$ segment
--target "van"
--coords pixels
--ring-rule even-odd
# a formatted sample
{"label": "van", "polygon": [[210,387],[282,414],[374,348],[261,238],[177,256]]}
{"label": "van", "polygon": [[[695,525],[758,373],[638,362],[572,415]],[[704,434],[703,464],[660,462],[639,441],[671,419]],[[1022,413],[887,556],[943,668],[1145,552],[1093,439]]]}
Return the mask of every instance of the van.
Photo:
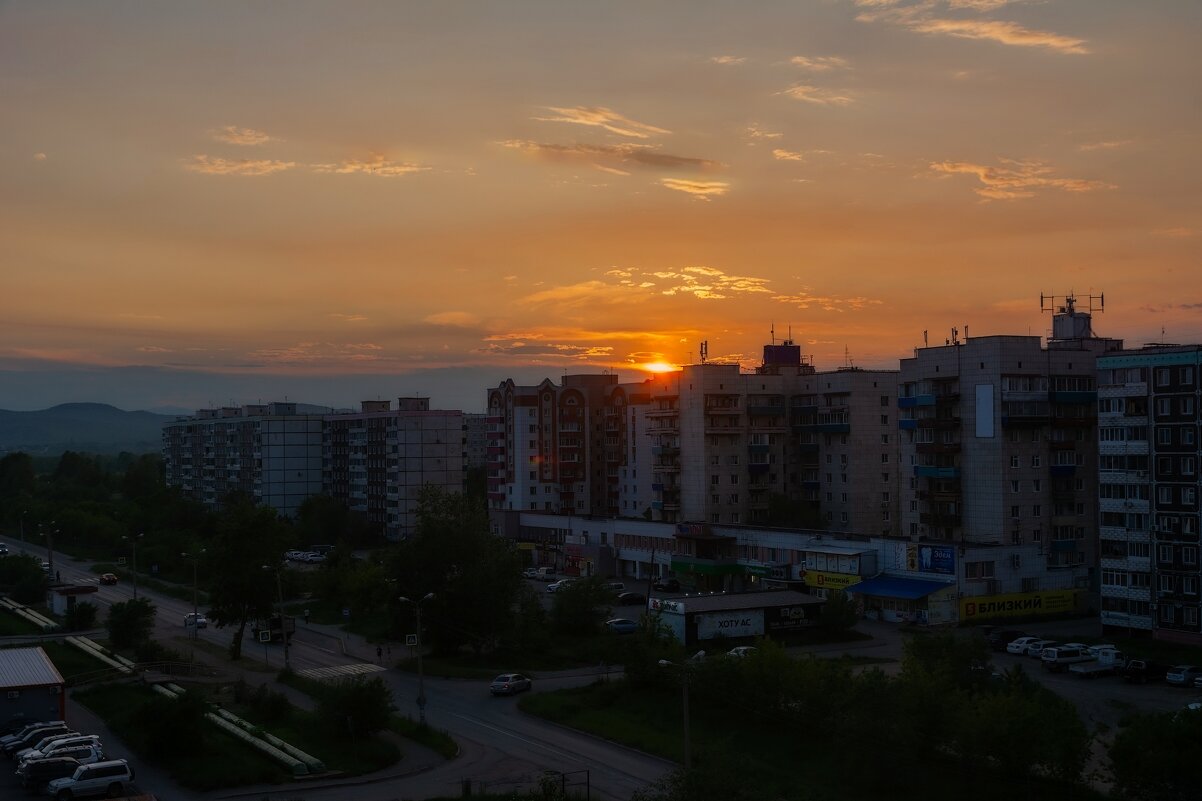
{"label": "van", "polygon": [[626,588],[624,583],[619,581],[605,582],[603,586],[606,591],[618,593],[624,592]]}
{"label": "van", "polygon": [[555,576],[555,570],[551,567],[536,567],[534,578],[541,581],[553,581]]}

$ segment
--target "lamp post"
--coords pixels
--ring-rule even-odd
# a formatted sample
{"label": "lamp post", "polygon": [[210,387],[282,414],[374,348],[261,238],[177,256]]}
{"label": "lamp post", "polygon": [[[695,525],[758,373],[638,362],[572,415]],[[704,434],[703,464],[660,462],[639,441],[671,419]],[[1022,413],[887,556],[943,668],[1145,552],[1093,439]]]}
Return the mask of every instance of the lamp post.
{"label": "lamp post", "polygon": [[418,689],[417,704],[419,711],[419,723],[422,727],[426,725],[425,709],[426,705],[426,697],[424,691],[423,653],[422,648],[422,627],[421,616],[422,604],[435,598],[434,592],[430,592],[416,602],[404,596],[399,596],[398,601],[411,604],[415,607],[417,632],[416,632],[418,668]]}
{"label": "lamp post", "polygon": [[190,554],[186,552],[181,553],[181,557],[186,558],[191,558],[193,563],[193,634],[193,638],[198,636],[197,618],[198,612],[198,563],[199,559],[206,551],[202,548],[196,553]]}
{"label": "lamp post", "polygon": [[38,534],[45,539],[48,553],[48,580],[52,583],[56,581],[54,563],[54,535],[58,533],[58,529],[55,528],[55,521],[51,520],[48,525],[38,524]]}
{"label": "lamp post", "polygon": [[282,582],[279,568],[266,565],[262,565],[264,571],[274,571],[277,585],[278,601],[278,611],[281,629],[281,634],[283,639],[284,663],[285,670],[291,671],[288,633],[285,626],[282,587]]}
{"label": "lamp post", "polygon": [[131,535],[123,536],[122,539],[130,542],[132,557],[132,576],[133,598],[135,601],[138,597],[137,578],[136,545],[138,540],[144,536],[144,532],[141,532],[135,536]]}
{"label": "lamp post", "polygon": [[688,665],[673,662],[669,660],[662,659],[657,663],[662,667],[675,667],[681,672],[682,695],[683,739],[684,756],[683,763],[686,771],[691,769],[690,725],[689,720],[689,685],[690,669]]}

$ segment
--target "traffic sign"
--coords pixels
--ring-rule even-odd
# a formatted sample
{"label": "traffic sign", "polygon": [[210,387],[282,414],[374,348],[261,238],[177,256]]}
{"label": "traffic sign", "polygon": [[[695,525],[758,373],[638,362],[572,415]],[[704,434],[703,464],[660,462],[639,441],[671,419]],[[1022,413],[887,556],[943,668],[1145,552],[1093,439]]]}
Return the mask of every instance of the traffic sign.
{"label": "traffic sign", "polygon": [[406,634],[406,646],[416,646],[418,643],[418,639],[416,634]]}

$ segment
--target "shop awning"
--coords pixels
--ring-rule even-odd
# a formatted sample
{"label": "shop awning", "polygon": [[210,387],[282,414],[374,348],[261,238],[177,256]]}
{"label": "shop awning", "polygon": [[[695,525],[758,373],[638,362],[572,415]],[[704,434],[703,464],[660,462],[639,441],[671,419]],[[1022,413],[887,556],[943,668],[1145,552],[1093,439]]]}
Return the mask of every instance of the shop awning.
{"label": "shop awning", "polygon": [[879,576],[845,588],[845,592],[858,595],[866,595],[889,598],[912,600],[925,597],[935,592],[953,587],[952,583],[890,576]]}

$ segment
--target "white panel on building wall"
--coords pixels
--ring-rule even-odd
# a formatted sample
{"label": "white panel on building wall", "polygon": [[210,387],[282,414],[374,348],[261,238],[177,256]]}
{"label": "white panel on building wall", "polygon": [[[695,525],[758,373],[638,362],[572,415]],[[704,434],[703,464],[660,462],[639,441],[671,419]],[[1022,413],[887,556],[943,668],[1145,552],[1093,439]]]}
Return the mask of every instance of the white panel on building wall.
{"label": "white panel on building wall", "polygon": [[762,608],[724,612],[699,614],[695,618],[697,626],[697,639],[706,640],[722,637],[729,638],[759,636],[764,633],[764,616]]}
{"label": "white panel on building wall", "polygon": [[994,420],[994,384],[980,384],[975,387],[976,403],[976,416],[975,435],[979,438],[991,438],[995,437]]}

